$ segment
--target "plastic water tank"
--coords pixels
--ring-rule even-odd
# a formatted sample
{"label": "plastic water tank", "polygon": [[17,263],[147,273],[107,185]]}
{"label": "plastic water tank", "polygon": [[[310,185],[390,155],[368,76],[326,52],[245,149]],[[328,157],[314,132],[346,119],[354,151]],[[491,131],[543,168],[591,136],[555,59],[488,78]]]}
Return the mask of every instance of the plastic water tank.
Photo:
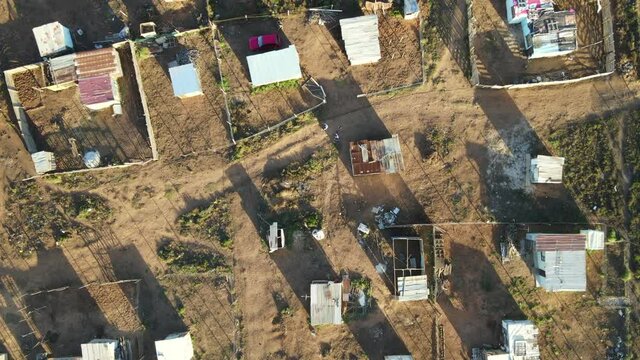
{"label": "plastic water tank", "polygon": [[91,149],[93,150],[89,150],[84,153],[83,158],[84,163],[87,168],[96,168],[100,166],[101,158],[100,153],[96,150]]}

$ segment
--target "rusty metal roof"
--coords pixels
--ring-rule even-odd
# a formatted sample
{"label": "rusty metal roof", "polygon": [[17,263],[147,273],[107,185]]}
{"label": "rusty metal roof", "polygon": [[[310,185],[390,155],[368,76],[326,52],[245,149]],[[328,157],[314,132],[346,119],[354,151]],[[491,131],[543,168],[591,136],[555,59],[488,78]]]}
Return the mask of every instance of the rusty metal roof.
{"label": "rusty metal roof", "polygon": [[398,135],[394,135],[390,138],[382,140],[361,140],[350,143],[350,152],[352,167],[352,172],[354,176],[381,173],[395,173],[404,170],[404,165]]}
{"label": "rusty metal roof", "polygon": [[535,238],[536,246],[536,251],[570,251],[585,250],[586,246],[586,234],[538,234]]}
{"label": "rusty metal roof", "polygon": [[82,52],[76,54],[76,71],[78,79],[88,78],[106,74],[109,75],[116,73],[120,73],[118,57],[116,50],[112,48],[104,48],[100,49]]}
{"label": "rusty metal roof", "polygon": [[78,79],[78,83],[81,102],[86,105],[98,104],[113,100],[114,98],[112,84],[110,76],[105,74],[89,78]]}

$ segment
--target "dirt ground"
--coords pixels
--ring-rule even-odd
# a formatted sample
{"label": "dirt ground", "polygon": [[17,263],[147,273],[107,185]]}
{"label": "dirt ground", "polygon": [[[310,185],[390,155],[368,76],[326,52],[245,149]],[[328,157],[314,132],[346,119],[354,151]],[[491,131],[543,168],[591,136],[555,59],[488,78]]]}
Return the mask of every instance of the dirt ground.
{"label": "dirt ground", "polygon": [[534,59],[528,60],[524,54],[522,32],[519,25],[508,24],[506,20],[506,6],[504,2],[489,0],[479,0],[474,2],[473,8],[476,27],[476,34],[474,43],[481,84],[494,85],[525,83],[540,76],[544,81],[569,79],[592,75],[604,70],[604,56],[601,41],[603,37],[601,15],[596,13],[596,9],[592,4],[579,1],[569,1],[557,4],[563,8],[574,9],[577,15],[578,43],[578,49],[570,54],[558,57]]}
{"label": "dirt ground", "polygon": [[109,7],[113,12],[117,16],[130,26],[130,30],[135,36],[139,36],[139,24],[143,22],[153,21],[161,32],[170,32],[175,29],[181,31],[193,29],[207,24],[207,19],[206,0],[186,0],[174,1],[152,0],[108,0]]}
{"label": "dirt ground", "polygon": [[[142,161],[151,157],[146,126],[142,117],[142,110],[131,63],[128,47],[118,50],[123,66],[123,76],[119,81],[120,91],[124,111],[122,115],[114,116],[111,108],[91,112],[80,102],[78,86],[74,86],[58,91],[44,89],[34,90],[33,94],[38,97],[41,106],[34,108],[26,107],[26,113],[33,127],[32,132],[38,149],[51,151],[55,154],[58,169],[67,171],[85,168],[81,158],[73,155],[69,139],[75,139],[80,154],[89,149],[97,149],[103,158],[103,165],[120,164],[125,162]],[[30,96],[29,101],[35,104],[35,98]]]}
{"label": "dirt ground", "polygon": [[[521,180],[524,155],[551,152],[546,140],[557,128],[625,106],[637,106],[638,83],[626,83],[617,77],[544,88],[504,91],[472,89],[462,75],[454,54],[445,51],[435,74],[442,81],[388,97],[356,98],[363,86],[351,76],[338,43],[324,27],[312,25],[302,32],[303,19],[293,18],[282,20],[288,40],[299,48],[302,67],[325,87],[328,102],[316,115],[330,127],[325,133],[315,123],[281,139],[255,155],[231,164],[217,154],[179,158],[179,145],[206,143],[182,137],[172,143],[169,133],[158,136],[159,148],[166,149],[160,160],[144,166],[78,175],[56,184],[40,178],[37,184],[90,192],[105,196],[114,212],[113,222],[100,225],[104,240],[63,243],[63,248],[43,251],[26,260],[14,255],[3,241],[0,274],[13,276],[21,291],[52,288],[66,284],[140,278],[140,321],[145,325],[144,346],[147,356],[153,357],[153,341],[177,331],[191,329],[198,354],[210,360],[241,353],[246,359],[353,359],[366,358],[380,360],[386,355],[411,353],[416,359],[433,359],[435,320],[445,325],[445,357],[468,360],[471,346],[498,341],[497,327],[503,316],[526,316],[532,318],[551,313],[553,318],[541,325],[541,349],[546,359],[600,358],[620,317],[593,304],[594,297],[604,281],[597,270],[606,257],[596,251],[588,256],[589,292],[568,294],[550,294],[532,290],[540,304],[520,310],[520,298],[508,292],[509,276],[522,276],[531,281],[530,271],[516,259],[502,267],[493,254],[498,230],[489,225],[445,225],[454,275],[450,294],[435,301],[398,302],[393,299],[386,273],[379,274],[374,267],[388,259],[387,232],[378,232],[368,241],[360,242],[354,230],[360,221],[373,225],[371,206],[400,207],[399,223],[490,221],[541,222],[584,221],[593,219],[563,186],[552,185],[529,188]],[[322,213],[327,239],[316,243],[308,234],[297,238],[292,246],[270,255],[264,245],[260,205],[264,178],[279,173],[287,164],[304,159],[320,147],[330,145],[333,133],[339,132],[341,141],[334,145],[340,154],[333,164],[308,183],[313,206]],[[366,318],[338,326],[324,326],[313,331],[308,327],[310,281],[331,278],[342,272],[371,278],[374,307]],[[352,178],[346,144],[349,140],[381,138],[398,133],[407,170],[397,175]],[[185,243],[196,243],[219,251],[232,268],[232,273],[192,277],[176,276],[157,256],[158,245],[168,238]],[[233,246],[228,249],[179,232],[175,221],[179,215],[223,194],[228,197]],[[15,140],[15,130],[0,122],[3,133],[0,154],[8,167],[28,166]],[[18,318],[1,316],[0,336],[13,357],[20,359],[22,331],[13,327]],[[145,88],[156,89],[147,76],[157,76],[169,90],[169,79],[155,58],[142,60]],[[434,127],[451,136],[445,152],[432,151],[440,141],[429,134]],[[172,105],[167,111],[156,107],[156,113],[182,111],[169,91],[163,100]],[[2,315],[15,310],[9,302],[0,303]],[[19,179],[19,169],[4,169],[7,175]],[[283,309],[290,306],[292,314],[282,317]],[[188,118],[183,112],[175,117]]]}
{"label": "dirt ground", "polygon": [[[178,45],[157,55],[139,60],[144,90],[146,95],[152,124],[160,157],[170,159],[189,153],[221,148],[231,144],[224,106],[224,100],[218,77],[218,65],[213,48],[213,39],[209,30],[202,30],[198,32],[185,34],[177,38]],[[177,52],[195,50],[198,54],[195,63],[204,95],[181,99],[174,96],[168,68],[169,62],[175,61]]]}

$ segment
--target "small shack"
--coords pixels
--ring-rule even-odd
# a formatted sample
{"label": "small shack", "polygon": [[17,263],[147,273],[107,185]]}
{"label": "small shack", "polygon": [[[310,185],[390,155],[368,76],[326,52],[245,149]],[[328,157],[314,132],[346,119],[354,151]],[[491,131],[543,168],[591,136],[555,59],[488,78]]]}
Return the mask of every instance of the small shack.
{"label": "small shack", "polygon": [[155,341],[156,352],[158,360],[193,360],[194,354],[192,340],[189,332],[184,332],[182,333],[176,333],[168,335],[164,340]]}
{"label": "small shack", "polygon": [[81,102],[88,108],[92,110],[100,110],[120,103],[120,96],[117,81],[122,75],[122,71],[120,61],[117,52],[114,48],[104,48],[100,49],[76,53],[75,58],[75,69],[80,95]]}
{"label": "small shack", "polygon": [[57,167],[55,157],[53,153],[44,151],[41,151],[31,154],[32,160],[35,166],[36,174],[44,174],[48,172],[55,171]]}
{"label": "small shack", "polygon": [[388,355],[384,357],[384,360],[413,360],[413,357],[410,355]]}
{"label": "small shack", "polygon": [[533,270],[536,281],[536,285],[552,292],[567,291],[586,291],[586,236],[583,234],[555,234],[527,233],[526,238],[527,244],[524,245],[533,250]]}
{"label": "small shack", "polygon": [[381,140],[361,140],[350,143],[350,153],[352,169],[352,175],[357,176],[384,173],[390,174],[399,172],[404,170],[404,164],[398,135],[394,135],[390,138]]}
{"label": "small shack", "polygon": [[177,65],[169,68],[169,72],[175,97],[186,98],[203,94],[198,73],[193,63],[188,63],[181,65]]}
{"label": "small shack", "polygon": [[50,74],[54,85],[58,85],[76,81],[77,79],[76,68],[75,64],[76,58],[76,53],[60,56],[47,60],[48,68]]}
{"label": "small shack", "polygon": [[605,234],[603,231],[595,230],[581,230],[580,233],[586,236],[586,250],[603,250],[605,241]]}
{"label": "small shack", "polygon": [[267,239],[269,246],[269,252],[271,253],[277,251],[277,250],[285,247],[285,238],[284,229],[278,228],[278,223],[274,222],[270,227],[269,232]]}
{"label": "small shack", "polygon": [[344,42],[346,53],[351,65],[369,64],[378,62],[381,58],[381,53],[379,39],[378,19],[377,15],[373,14],[353,18],[341,19],[340,23],[342,38]]}
{"label": "small shack", "polygon": [[395,296],[400,301],[427,300],[429,295],[427,276],[425,270],[425,261],[423,244],[423,240],[418,237],[393,237],[392,242],[394,261],[394,274]]}
{"label": "small shack", "polygon": [[252,86],[256,87],[264,85],[302,78],[302,74],[299,60],[299,56],[295,46],[292,45],[286,48],[278,50],[247,56],[247,60]]}
{"label": "small shack", "polygon": [[117,340],[103,339],[95,339],[86,344],[81,344],[82,358],[84,360],[126,360],[121,356],[120,345]]}
{"label": "small shack", "polygon": [[563,169],[565,158],[561,157],[539,155],[535,158],[532,158],[530,164],[530,174],[532,183],[551,183],[558,184],[562,183]]}
{"label": "small shack", "polygon": [[312,281],[310,289],[310,324],[313,326],[329,324],[342,324],[342,304],[343,298],[342,293],[343,289],[342,284],[331,281]]}
{"label": "small shack", "polygon": [[540,351],[538,343],[539,330],[531,320],[502,320],[502,335],[503,343],[500,349],[471,349],[475,359],[479,354],[479,360],[540,360]]}
{"label": "small shack", "polygon": [[404,11],[404,18],[405,20],[409,20],[416,19],[419,15],[419,8],[417,0],[404,0],[403,13]]}
{"label": "small shack", "polygon": [[70,30],[64,26],[59,22],[54,22],[36,27],[32,29],[37,45],[41,57],[45,57],[54,56],[63,52],[73,50],[74,46]]}

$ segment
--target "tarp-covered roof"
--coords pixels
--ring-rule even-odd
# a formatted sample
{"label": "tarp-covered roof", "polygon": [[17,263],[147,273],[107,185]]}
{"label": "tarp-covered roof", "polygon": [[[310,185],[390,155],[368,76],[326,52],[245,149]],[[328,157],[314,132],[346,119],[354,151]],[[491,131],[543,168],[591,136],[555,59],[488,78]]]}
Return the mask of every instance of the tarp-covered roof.
{"label": "tarp-covered roof", "polygon": [[191,360],[194,355],[192,340],[190,335],[187,331],[183,333],[178,333],[169,335],[163,340],[155,341],[156,352],[158,360]]}
{"label": "tarp-covered roof", "polygon": [[252,86],[254,87],[290,80],[302,78],[298,54],[295,46],[292,45],[284,49],[278,50],[247,56],[247,60]]}
{"label": "tarp-covered roof", "polygon": [[171,67],[169,71],[175,97],[176,96],[183,97],[202,94],[202,90],[200,80],[196,69],[193,63],[189,63],[183,65]]}
{"label": "tarp-covered roof", "polygon": [[340,20],[341,31],[347,55],[351,65],[356,65],[374,63],[380,60],[381,54],[379,40],[378,19],[376,14],[344,19]]}
{"label": "tarp-covered roof", "polygon": [[531,167],[532,183],[562,183],[563,168],[565,160],[563,157],[557,157],[538,155],[537,158],[531,159]]}
{"label": "tarp-covered roof", "polygon": [[311,283],[310,294],[310,321],[312,326],[327,324],[342,324],[342,284],[338,283],[323,281],[319,281]]}
{"label": "tarp-covered roof", "polygon": [[112,81],[109,75],[100,75],[95,77],[80,79],[78,81],[81,102],[86,105],[100,104],[114,100]]}
{"label": "tarp-covered roof", "polygon": [[53,22],[39,26],[32,29],[41,56],[44,57],[58,53],[69,49],[73,49],[73,44],[70,31],[59,22]]}

